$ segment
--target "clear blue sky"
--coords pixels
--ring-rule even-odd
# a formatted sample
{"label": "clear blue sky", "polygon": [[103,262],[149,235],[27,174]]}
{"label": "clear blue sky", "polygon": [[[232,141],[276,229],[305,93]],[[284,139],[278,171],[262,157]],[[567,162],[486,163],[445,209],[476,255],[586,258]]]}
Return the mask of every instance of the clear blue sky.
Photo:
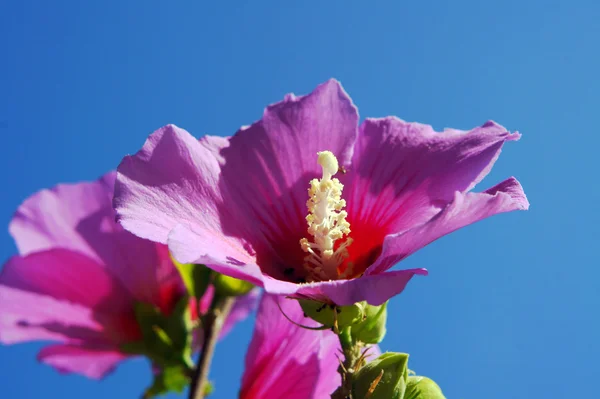
{"label": "clear blue sky", "polygon": [[[600,304],[599,236],[598,134],[596,120],[600,107],[600,23],[600,4],[595,1],[357,1],[347,0],[315,1],[4,1],[0,6],[0,94],[1,180],[0,225],[5,227],[19,203],[36,190],[59,183],[93,179],[117,165],[123,155],[137,151],[151,130],[172,122],[199,136],[205,133],[226,135],[259,118],[265,105],[281,99],[286,92],[305,93],[332,76],[340,80],[357,105],[362,117],[390,115],[443,127],[470,128],[492,119],[524,135],[519,143],[508,143],[497,165],[479,188],[485,188],[513,174],[521,181],[532,205],[530,211],[497,216],[443,238],[403,262],[404,267],[428,267],[431,276],[413,279],[405,293],[391,301],[388,334],[382,349],[410,352],[411,368],[438,381],[449,399],[564,398],[588,397],[597,384],[600,326],[598,309]],[[128,362],[100,384],[77,376],[63,376],[35,361],[38,343],[0,348],[0,396],[8,398],[136,398],[150,380],[144,360]],[[250,319],[219,345],[212,374],[217,386],[216,398],[232,398],[238,390],[245,350],[253,326]],[[5,261],[16,249],[6,231],[0,235],[0,258]]]}

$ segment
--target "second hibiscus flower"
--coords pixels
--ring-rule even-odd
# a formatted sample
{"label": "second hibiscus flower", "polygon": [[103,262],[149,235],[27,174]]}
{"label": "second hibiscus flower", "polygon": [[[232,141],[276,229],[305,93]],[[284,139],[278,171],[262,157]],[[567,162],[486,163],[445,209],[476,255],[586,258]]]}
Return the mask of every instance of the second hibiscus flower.
{"label": "second hibiscus flower", "polygon": [[459,228],[498,213],[527,209],[529,204],[517,179],[510,178],[480,193],[469,192],[491,169],[505,142],[520,138],[492,121],[470,131],[448,129],[439,133],[427,125],[408,123],[394,117],[365,120],[359,127],[357,110],[338,82],[331,79],[306,96],[287,95],[283,101],[267,107],[261,120],[241,129],[232,138],[206,136],[199,140],[172,124],[152,134],[138,153],[125,158],[119,167],[115,195],[115,206],[119,220],[126,229],[141,237],[166,244],[180,262],[202,263],[221,273],[263,286],[267,292],[341,305],[364,301],[377,306],[402,291],[414,274],[427,274],[425,269],[387,271],[395,264],[427,244]]}

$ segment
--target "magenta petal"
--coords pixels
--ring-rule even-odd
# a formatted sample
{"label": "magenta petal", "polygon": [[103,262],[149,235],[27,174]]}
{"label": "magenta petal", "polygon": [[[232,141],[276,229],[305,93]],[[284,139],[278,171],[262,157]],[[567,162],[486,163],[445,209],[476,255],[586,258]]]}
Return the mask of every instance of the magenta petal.
{"label": "magenta petal", "polygon": [[10,259],[5,265],[0,274],[0,284],[9,287],[36,294],[49,296],[55,299],[66,301],[91,308],[99,308],[116,311],[128,308],[132,298],[128,291],[100,265],[94,260],[80,253],[65,249],[57,248],[40,252],[36,252],[24,257],[17,256]]}
{"label": "magenta petal", "polygon": [[101,266],[85,255],[65,249],[54,249],[33,253],[24,257],[17,256],[10,259],[5,265],[0,275],[0,339],[6,343],[33,340],[50,339],[73,342],[123,342],[137,335],[137,331],[130,331],[125,323],[132,315],[132,304],[134,300],[129,292]]}
{"label": "magenta petal", "polygon": [[282,278],[284,269],[295,266],[303,255],[297,242],[306,234],[306,204],[309,181],[320,173],[320,167],[317,162],[317,152],[327,150],[332,151],[344,166],[349,163],[357,133],[358,113],[350,99],[338,82],[331,80],[319,86],[309,95],[298,97],[289,94],[285,100],[268,107],[260,121],[237,132],[230,140],[230,145],[221,151],[223,165],[220,185],[226,205],[235,217],[229,218],[223,223],[224,232],[244,238],[251,243],[259,258],[264,271],[274,277]]}
{"label": "magenta petal", "polygon": [[316,399],[327,398],[340,383],[339,375],[335,371],[338,365],[337,354],[339,343],[336,336],[330,331],[314,331],[301,328],[288,321],[281,313],[277,303],[289,318],[302,325],[315,325],[310,319],[305,318],[297,301],[265,294],[259,307],[254,334],[246,356],[246,366],[242,381],[240,398],[245,399],[279,398],[300,399]]}
{"label": "magenta petal", "polygon": [[220,169],[214,152],[218,145],[215,140],[198,141],[185,131],[172,124],[152,133],[138,154],[124,158],[118,169],[114,204],[121,224],[128,230],[140,237],[163,243],[169,242],[170,249],[176,259],[185,263],[220,263],[227,268],[237,269],[239,264],[255,264],[255,258],[249,254],[250,247],[239,239],[225,236],[222,230],[220,210],[222,200],[216,187]]}
{"label": "magenta petal", "polygon": [[[173,296],[183,295],[184,287],[180,277],[172,262],[167,246],[137,237],[118,226],[118,230],[111,236],[111,246],[106,248],[105,252],[112,253],[110,261],[106,266],[109,270],[127,289],[137,301],[155,304],[164,311],[174,304],[170,302]],[[104,258],[109,258],[108,254]]]}
{"label": "magenta petal", "polygon": [[89,348],[72,345],[54,345],[43,348],[38,355],[38,360],[44,363],[52,366],[62,373],[74,373],[81,374],[93,379],[100,379],[112,371],[120,361],[124,360],[126,356],[115,350],[109,349],[101,349]]}
{"label": "magenta petal", "polygon": [[55,299],[51,297],[28,291],[9,287],[0,282],[0,342],[7,344],[40,340],[49,340],[65,342],[78,342],[87,340],[102,341],[104,336],[103,327],[99,322],[95,320],[93,311],[85,306]]}
{"label": "magenta petal", "polygon": [[166,244],[169,232],[178,224],[208,233],[219,230],[220,225],[216,201],[220,200],[216,187],[220,169],[214,154],[184,130],[172,125],[167,125],[150,135],[141,150],[135,155],[125,157],[118,168],[114,202],[119,222],[128,230],[141,237]]}
{"label": "magenta petal", "polygon": [[323,302],[344,306],[353,304],[362,301],[366,301],[372,305],[379,305],[403,291],[407,284],[414,275],[427,275],[427,271],[423,269],[411,269],[383,273],[378,275],[368,275],[349,280],[336,280],[297,285],[271,279],[265,279],[264,286],[266,291],[274,294],[291,296],[297,298],[308,298]]}
{"label": "magenta petal", "polygon": [[103,223],[104,220],[113,221],[111,202],[113,191],[114,171],[95,182],[89,182],[77,184],[62,184],[50,189],[41,191],[33,195],[23,202],[15,214],[10,224],[9,229],[21,254],[27,254],[32,252],[55,247],[70,248],[86,254],[93,258],[100,259],[93,244],[105,241],[104,234],[112,230],[111,223]]}
{"label": "magenta petal", "polygon": [[228,220],[232,223],[223,225],[226,230],[249,241],[257,253],[264,271],[276,278],[283,278],[283,270],[289,267],[296,267],[303,255],[297,243],[306,233],[306,192],[310,179],[318,175],[320,168],[316,161],[318,151],[329,150],[338,156],[341,164],[348,164],[352,153],[352,149],[357,133],[358,114],[353,104],[338,82],[331,80],[319,86],[310,94],[302,97],[287,96],[284,101],[270,106],[265,110],[262,120],[238,132],[230,141],[230,145],[221,152],[224,160],[221,186],[227,201],[236,203],[235,217]]}
{"label": "magenta petal", "polygon": [[[150,241],[140,239],[125,231],[115,221],[115,215],[112,206],[113,190],[116,172],[109,172],[97,181],[72,184],[62,184],[48,190],[43,190],[29,197],[19,208],[10,225],[10,230],[21,253],[30,253],[46,249],[67,248],[85,255],[67,254],[56,270],[40,262],[38,267],[46,268],[45,272],[72,273],[75,267],[80,273],[90,268],[86,266],[91,262],[109,269],[108,273],[95,267],[96,272],[104,276],[101,281],[111,275],[117,278],[138,300],[154,303],[159,293],[161,284],[166,280],[177,278],[176,271],[170,261],[167,250]],[[53,261],[51,265],[58,263]]]}
{"label": "magenta petal", "polygon": [[195,233],[189,230],[182,225],[177,225],[171,232],[168,241],[169,248],[173,254],[180,262],[187,263],[205,264],[215,271],[262,286],[263,275],[260,269],[256,264],[254,260],[245,250],[241,243],[237,246],[231,246],[228,238],[216,235],[210,236]]}
{"label": "magenta petal", "polygon": [[460,228],[496,214],[517,210],[526,210],[530,206],[519,182],[514,178],[510,178],[481,193],[455,193],[454,200],[434,217],[422,225],[401,233],[387,236],[384,242],[382,253],[376,262],[367,270],[366,275],[375,275],[391,267],[396,263],[428,244],[439,238]]}
{"label": "magenta petal", "polygon": [[419,225],[428,220],[453,199],[455,191],[464,192],[470,190],[489,172],[499,155],[505,141],[519,140],[519,133],[512,134],[496,123],[489,122],[468,132],[448,129],[440,133],[434,131],[431,126],[417,123],[408,123],[394,117],[380,119],[367,119],[362,124],[344,194],[348,204],[349,221],[357,225],[362,225],[364,221],[382,227],[389,233],[398,233]]}

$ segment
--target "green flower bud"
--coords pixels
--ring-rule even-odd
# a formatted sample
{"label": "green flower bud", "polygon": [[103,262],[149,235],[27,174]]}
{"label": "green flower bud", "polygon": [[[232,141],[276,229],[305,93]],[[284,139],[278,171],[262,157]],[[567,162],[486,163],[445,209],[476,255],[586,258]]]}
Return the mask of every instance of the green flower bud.
{"label": "green flower bud", "polygon": [[192,369],[194,365],[191,358],[192,352],[192,324],[189,309],[189,296],[184,296],[179,301],[169,315],[165,315],[154,305],[143,303],[136,303],[134,308],[137,322],[142,334],[141,340],[121,344],[120,348],[124,353],[144,355],[151,359],[157,366],[164,367],[176,366],[185,369]]}
{"label": "green flower bud", "polygon": [[244,295],[251,291],[254,285],[246,281],[227,276],[215,272],[213,283],[217,295],[226,296],[239,296]]}
{"label": "green flower bud", "polygon": [[178,262],[171,254],[171,260],[178,270],[186,288],[190,296],[199,299],[203,296],[209,284],[212,271],[203,265],[197,264],[185,264]]}
{"label": "green flower bud", "polygon": [[[361,302],[348,306],[336,307],[324,303],[311,300],[300,299],[299,302],[305,315],[322,324],[327,327],[333,327],[337,317],[338,328],[341,330],[345,327],[350,326],[364,320],[365,316],[365,303]],[[337,316],[335,313],[337,310]]]}
{"label": "green flower bud", "polygon": [[376,344],[382,341],[386,333],[387,309],[387,302],[379,306],[365,305],[365,312],[366,320],[352,326],[352,337],[357,341],[369,344]]}
{"label": "green flower bud", "polygon": [[406,389],[404,399],[446,399],[442,392],[439,386],[432,380],[426,377],[418,376],[412,376],[408,377]]}
{"label": "green flower bud", "polygon": [[408,354],[388,352],[381,355],[376,359],[362,367],[354,376],[353,389],[353,397],[357,398],[384,399],[403,399],[406,388],[406,384],[408,376]]}

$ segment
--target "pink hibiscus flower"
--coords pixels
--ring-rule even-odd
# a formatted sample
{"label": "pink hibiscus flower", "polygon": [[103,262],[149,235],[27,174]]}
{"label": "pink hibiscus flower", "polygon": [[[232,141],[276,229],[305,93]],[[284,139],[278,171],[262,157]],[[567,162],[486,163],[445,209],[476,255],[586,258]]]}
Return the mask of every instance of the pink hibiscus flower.
{"label": "pink hibiscus flower", "polygon": [[[141,302],[154,305],[167,316],[186,292],[166,246],[138,238],[122,229],[115,221],[112,199],[115,173],[111,172],[97,181],[68,185],[59,185],[52,189],[41,191],[26,200],[19,208],[9,228],[21,255],[12,257],[4,266],[0,274],[0,342],[7,344],[36,340],[53,341],[58,343],[43,348],[38,355],[39,360],[64,372],[79,373],[91,378],[102,378],[129,355],[121,350],[122,344],[140,340],[142,336],[134,312],[135,304]],[[256,294],[239,299],[224,331],[251,311]],[[204,311],[212,294],[208,293],[202,300]]]}
{"label": "pink hibiscus flower", "polygon": [[402,291],[413,275],[427,273],[425,269],[388,271],[392,266],[424,246],[450,232],[498,213],[527,209],[529,205],[521,186],[516,179],[510,178],[482,192],[470,192],[489,172],[505,142],[520,138],[492,121],[469,131],[450,129],[437,133],[428,125],[408,123],[394,117],[366,120],[359,125],[358,111],[338,82],[330,80],[308,95],[299,97],[290,94],[282,101],[266,108],[262,119],[226,138],[207,136],[199,140],[172,124],[152,133],[138,154],[124,158],[119,167],[115,193],[115,206],[120,223],[128,230],[141,237],[167,244],[177,260],[184,262],[203,263],[217,271],[264,287],[267,292],[343,305],[364,301],[377,306]]}

